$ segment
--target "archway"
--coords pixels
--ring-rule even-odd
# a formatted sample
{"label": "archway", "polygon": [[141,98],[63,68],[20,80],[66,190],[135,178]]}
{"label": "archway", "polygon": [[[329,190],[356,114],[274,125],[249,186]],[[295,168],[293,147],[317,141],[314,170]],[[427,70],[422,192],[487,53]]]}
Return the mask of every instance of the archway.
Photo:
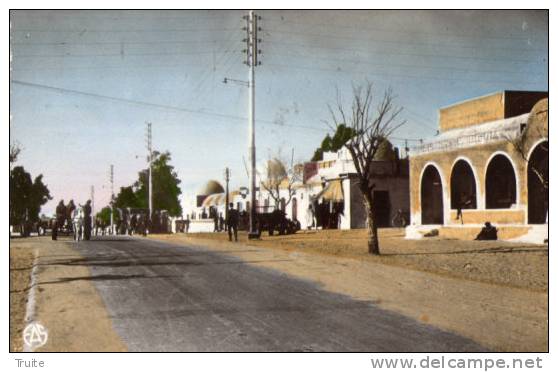
{"label": "archway", "polygon": [[443,224],[444,219],[443,210],[443,191],[441,179],[439,172],[433,165],[430,165],[424,170],[421,182],[421,206],[422,224],[426,225],[431,224]]}
{"label": "archway", "polygon": [[451,193],[451,209],[476,209],[477,205],[476,198],[477,200],[476,182],[472,167],[464,160],[458,160],[455,164],[452,170],[450,183]]}
{"label": "archway", "polygon": [[500,153],[491,159],[486,171],[486,179],[485,183],[486,187],[486,209],[507,209],[516,203],[516,176],[512,165],[509,159]]}
{"label": "archway", "polygon": [[548,198],[548,189],[543,184],[548,183],[549,171],[549,165],[548,140],[536,146],[529,157],[528,166],[528,224],[543,224],[547,222]]}

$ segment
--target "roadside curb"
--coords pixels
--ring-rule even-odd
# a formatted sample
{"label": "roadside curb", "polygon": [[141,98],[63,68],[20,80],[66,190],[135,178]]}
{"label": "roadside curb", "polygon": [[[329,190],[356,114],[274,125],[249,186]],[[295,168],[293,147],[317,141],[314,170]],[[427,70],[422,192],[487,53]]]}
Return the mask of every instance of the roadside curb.
{"label": "roadside curb", "polygon": [[[27,301],[24,322],[26,326],[35,320],[36,313],[36,309],[35,288],[37,284],[37,277],[39,256],[38,249],[35,249],[34,254],[33,268],[32,269],[30,275],[31,280],[30,281],[29,291]],[[34,348],[30,347],[24,341],[23,350],[25,352],[34,352]]]}

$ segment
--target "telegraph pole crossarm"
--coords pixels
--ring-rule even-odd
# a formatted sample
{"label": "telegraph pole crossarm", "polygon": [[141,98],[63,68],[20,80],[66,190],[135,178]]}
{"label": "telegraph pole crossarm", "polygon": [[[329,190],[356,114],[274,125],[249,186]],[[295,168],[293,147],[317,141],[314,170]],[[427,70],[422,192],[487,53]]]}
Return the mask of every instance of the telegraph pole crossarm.
{"label": "telegraph pole crossarm", "polygon": [[250,85],[251,84],[247,81],[237,79],[229,78],[225,77],[223,81],[224,84],[233,83],[244,86],[249,87]]}

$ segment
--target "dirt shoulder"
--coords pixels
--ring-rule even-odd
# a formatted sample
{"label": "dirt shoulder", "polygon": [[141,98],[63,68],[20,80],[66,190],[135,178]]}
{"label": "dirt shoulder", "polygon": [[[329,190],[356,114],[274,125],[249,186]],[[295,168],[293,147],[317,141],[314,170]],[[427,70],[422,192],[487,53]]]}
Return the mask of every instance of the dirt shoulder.
{"label": "dirt shoulder", "polygon": [[10,268],[10,352],[19,352],[23,351],[22,333],[25,326],[25,315],[31,277],[30,277],[35,256],[34,252],[35,248],[32,244],[26,243],[22,240],[11,240],[9,254]]}
{"label": "dirt shoulder", "polygon": [[[278,248],[291,252],[317,253],[323,255],[349,258],[419,270],[451,277],[546,292],[548,288],[548,246],[500,241],[472,241],[445,239],[436,237],[419,240],[404,240],[404,229],[379,229],[382,256],[372,256],[367,253],[366,238],[366,230],[324,230],[308,232],[304,231],[293,235],[268,237],[265,233],[259,241],[248,241],[250,245],[271,248]],[[192,238],[228,241],[228,236],[224,233],[200,233],[187,235]],[[248,243],[247,235],[241,232],[238,239],[242,242]]]}
{"label": "dirt shoulder", "polygon": [[11,241],[11,249],[18,250],[25,246],[38,252],[38,263],[37,282],[35,295],[36,301],[35,306],[36,320],[48,329],[48,343],[35,351],[54,351],[58,352],[71,351],[89,352],[94,351],[126,351],[126,347],[113,329],[111,320],[107,312],[102,299],[91,281],[89,268],[79,265],[64,264],[83,258],[71,247],[74,243],[68,240],[51,241],[49,237],[29,238]]}
{"label": "dirt shoulder", "polygon": [[[175,235],[154,235],[149,238],[178,243],[198,244],[206,248],[227,252],[253,264],[282,271],[288,274],[320,283],[326,290],[346,294],[358,299],[372,301],[382,307],[470,338],[495,351],[548,351],[548,296],[545,290],[532,290],[506,285],[499,285],[447,275],[443,275],[415,269],[413,261],[408,264],[386,262],[362,257],[366,253],[353,255],[347,254],[325,253],[335,247],[332,236],[313,236],[324,245],[322,249],[307,241],[295,243],[291,241],[306,238],[297,236],[265,238],[261,241],[246,241],[243,235],[240,243],[228,243],[224,234],[212,234],[216,239],[208,239],[206,234]],[[238,250],[239,245],[250,246],[248,250]],[[384,250],[388,246],[384,237]],[[450,257],[461,257],[460,253]],[[307,243],[302,249],[300,243]],[[439,261],[433,261],[437,266]],[[276,240],[275,244],[268,243]]]}

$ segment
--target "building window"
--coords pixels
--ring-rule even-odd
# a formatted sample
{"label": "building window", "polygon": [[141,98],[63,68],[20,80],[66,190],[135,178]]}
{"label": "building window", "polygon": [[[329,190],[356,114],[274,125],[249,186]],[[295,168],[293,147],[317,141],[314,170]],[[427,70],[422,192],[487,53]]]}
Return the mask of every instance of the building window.
{"label": "building window", "polygon": [[471,166],[465,160],[458,160],[455,164],[452,170],[451,179],[451,209],[477,209],[476,198],[476,181]]}
{"label": "building window", "polygon": [[516,202],[516,176],[512,165],[509,159],[503,155],[496,155],[491,160],[487,168],[486,175],[486,209],[506,209],[512,207]]}

